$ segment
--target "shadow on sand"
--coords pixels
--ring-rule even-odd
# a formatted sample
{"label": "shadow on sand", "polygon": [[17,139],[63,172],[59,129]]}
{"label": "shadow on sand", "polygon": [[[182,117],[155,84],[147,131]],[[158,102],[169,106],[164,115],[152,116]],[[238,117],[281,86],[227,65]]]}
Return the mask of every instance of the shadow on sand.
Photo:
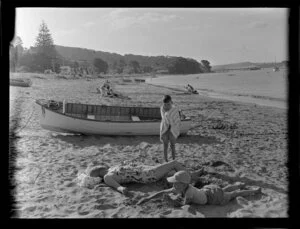
{"label": "shadow on sand", "polygon": [[231,175],[231,176],[219,173],[213,172],[209,172],[209,175],[211,175],[222,180],[223,180],[227,181],[231,183],[238,182],[242,182],[248,184],[246,185],[254,186],[258,186],[262,188],[271,189],[284,194],[288,193],[286,192],[288,191],[281,187],[279,187],[273,184],[270,184],[262,180],[257,180],[251,179],[247,177],[243,176],[244,177],[233,175]]}
{"label": "shadow on sand", "polygon": [[[160,140],[159,136],[103,136],[89,135],[91,136],[83,135],[72,135],[52,134],[52,137],[66,142],[82,148],[89,146],[95,146],[102,147],[105,145],[110,144],[111,146],[115,145],[122,146],[137,146],[142,143],[153,144],[163,144]],[[204,137],[200,135],[186,135],[180,136],[177,140],[177,144],[195,144],[199,145],[206,144],[215,144],[220,143],[216,138],[212,137]]]}
{"label": "shadow on sand", "polygon": [[[250,202],[257,201],[263,198],[264,194],[258,194],[251,196],[242,198],[243,201],[241,202],[236,199],[232,200],[228,203],[224,205],[201,205],[193,204],[189,206],[186,206],[185,211],[192,215],[202,215],[205,217],[228,217],[229,214],[238,210],[246,207]],[[153,193],[169,188],[171,188],[163,183],[167,181],[162,181],[154,183],[144,185],[146,184],[129,184],[125,186],[133,193],[131,197],[126,201],[126,205],[134,205],[143,197],[148,196]],[[174,210],[184,209],[180,207],[176,207],[168,203],[161,197],[154,199],[150,201],[152,205],[164,205],[170,207],[166,214],[170,213]],[[246,212],[250,210],[245,209]]]}
{"label": "shadow on sand", "polygon": [[[230,213],[235,212],[240,209],[245,208],[245,205],[247,205],[247,204],[243,205],[238,202],[236,198],[225,205],[199,205],[193,204],[188,207],[188,212],[194,215],[197,215],[197,212],[205,216],[206,217],[222,217],[227,218]],[[247,201],[256,201],[262,199],[263,195],[264,194],[258,194],[253,196],[247,197],[242,197]],[[245,211],[247,211],[246,208]]]}

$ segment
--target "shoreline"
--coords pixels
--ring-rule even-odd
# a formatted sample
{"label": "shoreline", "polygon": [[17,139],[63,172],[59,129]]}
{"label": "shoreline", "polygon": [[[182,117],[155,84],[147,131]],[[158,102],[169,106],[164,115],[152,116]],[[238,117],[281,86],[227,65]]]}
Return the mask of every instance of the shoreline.
{"label": "shoreline", "polygon": [[[237,96],[226,94],[222,94],[205,90],[198,89],[196,90],[200,93],[197,95],[192,95],[195,96],[207,97],[209,98],[221,100],[231,101],[239,103],[255,104],[256,105],[282,109],[287,111],[288,107],[288,106],[287,102],[268,99],[264,99],[254,98],[252,96],[248,96],[238,95]],[[154,84],[146,81],[147,84],[163,88],[166,88],[174,90],[185,93],[187,91],[178,87],[180,86],[169,86]]]}
{"label": "shoreline", "polygon": [[[147,78],[146,82],[154,85],[167,86],[175,88],[182,88],[189,83],[202,95],[218,99],[224,99],[232,101],[251,103],[263,106],[278,107],[276,108],[287,109],[288,105],[288,96],[287,91],[285,88],[287,78],[280,74],[287,74],[285,71],[279,74],[271,75],[267,69],[257,72],[252,72],[238,71],[233,74],[228,74],[234,76],[227,77],[227,74],[211,73],[183,75],[157,75],[157,77],[162,79],[151,79],[151,77]],[[252,83],[252,78],[255,83],[261,82],[258,80],[261,79],[264,87],[256,86]],[[244,86],[246,82],[250,84],[249,88]],[[224,78],[226,81],[222,82]],[[244,87],[244,90],[240,89]],[[174,77],[174,80],[171,78]]]}
{"label": "shoreline", "polygon": [[[283,99],[271,98],[263,96],[259,96],[239,94],[234,94],[222,92],[206,89],[202,89],[196,88],[199,93],[198,96],[208,97],[209,98],[235,102],[240,103],[254,104],[260,106],[270,107],[275,108],[286,110],[288,109],[288,103]],[[152,77],[147,74],[143,74],[123,75],[122,74],[118,75],[105,75],[105,77],[97,77],[89,76],[85,78],[84,77],[68,78],[58,74],[50,75],[45,75],[41,73],[16,73],[19,74],[27,74],[36,75],[36,78],[39,78],[39,75],[43,75],[47,77],[70,80],[103,80],[118,81],[120,84],[119,80],[128,79],[133,81],[131,83],[137,83],[133,80],[138,79],[145,79],[145,83],[154,86],[166,88],[180,92],[186,93],[187,91],[180,86],[174,85],[162,85],[151,83],[151,78],[159,78],[167,75],[159,75],[159,74],[154,77]],[[120,82],[123,83],[125,82]]]}
{"label": "shoreline", "polygon": [[[16,203],[16,218],[129,218],[224,217],[287,217],[287,170],[286,166],[287,156],[287,113],[281,109],[212,98],[200,95],[189,95],[180,90],[155,86],[145,83],[124,83],[121,78],[109,80],[114,84],[115,91],[119,93],[125,98],[114,98],[100,97],[96,89],[105,79],[67,79],[31,73],[21,75],[31,78],[33,82],[32,86],[27,88],[16,87],[10,88],[10,126],[16,125],[17,138],[13,142],[16,148],[14,177],[17,185],[14,192]],[[192,118],[192,127],[186,136],[179,137],[176,144],[176,160],[193,170],[202,166],[212,168],[222,175],[218,177],[207,176],[202,179],[223,186],[238,181],[242,181],[248,184],[262,187],[263,195],[234,200],[225,206],[198,206],[194,205],[175,208],[159,199],[138,207],[134,204],[143,196],[152,194],[164,187],[163,182],[147,185],[130,184],[126,187],[135,194],[133,198],[128,198],[101,183],[93,189],[82,188],[74,181],[78,173],[86,169],[88,165],[102,163],[112,166],[125,161],[136,161],[148,165],[163,163],[163,148],[158,136],[95,136],[69,135],[43,130],[39,124],[39,110],[34,105],[36,99],[50,99],[95,104],[159,107],[164,94],[170,94],[186,115]]]}

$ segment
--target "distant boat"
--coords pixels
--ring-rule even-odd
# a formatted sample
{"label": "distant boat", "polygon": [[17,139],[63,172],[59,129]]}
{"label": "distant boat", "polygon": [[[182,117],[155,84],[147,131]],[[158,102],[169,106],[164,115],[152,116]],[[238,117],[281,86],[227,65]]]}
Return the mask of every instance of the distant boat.
{"label": "distant boat", "polygon": [[261,68],[256,66],[252,67],[250,67],[249,70],[261,70]]}
{"label": "distant boat", "polygon": [[275,59],[275,63],[273,68],[273,72],[278,72],[279,70],[279,68],[276,64],[276,56]]}
{"label": "distant boat", "polygon": [[132,82],[132,80],[130,79],[123,79],[123,82]]}
{"label": "distant boat", "polygon": [[[40,106],[40,125],[45,129],[52,131],[67,133],[77,133],[91,135],[131,135],[135,136],[144,135],[159,135],[160,129],[161,116],[159,107],[128,107],[114,106],[96,105],[73,103],[66,103],[50,100],[36,100],[36,104]],[[191,118],[185,118],[181,120],[180,133],[185,135],[191,127]]]}
{"label": "distant boat", "polygon": [[14,79],[10,79],[10,86],[25,87],[30,87],[32,85],[32,81],[29,79],[16,78]]}
{"label": "distant boat", "polygon": [[135,78],[134,81],[140,83],[146,82],[145,81],[145,79],[139,79]]}

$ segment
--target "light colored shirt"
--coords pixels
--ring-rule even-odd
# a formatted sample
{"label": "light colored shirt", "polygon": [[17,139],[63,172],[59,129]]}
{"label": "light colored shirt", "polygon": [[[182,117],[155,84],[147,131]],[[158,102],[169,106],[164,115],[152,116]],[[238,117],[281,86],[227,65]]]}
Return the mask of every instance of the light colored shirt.
{"label": "light colored shirt", "polygon": [[174,137],[177,138],[180,134],[180,122],[181,122],[178,108],[176,106],[172,105],[171,109],[167,111],[164,111],[162,106],[161,108],[161,113],[162,119],[160,127],[160,135],[164,134],[169,128],[171,125],[171,129],[170,130]]}
{"label": "light colored shirt", "polygon": [[186,199],[192,200],[191,201],[192,203],[199,204],[203,205],[207,203],[207,199],[206,194],[203,190],[197,188],[191,185],[190,184],[185,194]]}

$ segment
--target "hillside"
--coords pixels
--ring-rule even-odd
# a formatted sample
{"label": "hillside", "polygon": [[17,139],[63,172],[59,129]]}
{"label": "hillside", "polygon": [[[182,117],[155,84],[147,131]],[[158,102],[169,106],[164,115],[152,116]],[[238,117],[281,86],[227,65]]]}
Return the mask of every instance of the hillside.
{"label": "hillside", "polygon": [[239,62],[241,63],[237,63],[222,65],[218,65],[212,66],[212,70],[230,69],[232,69],[247,68],[251,66],[251,68],[254,64],[250,62]]}
{"label": "hillside", "polygon": [[138,61],[141,66],[151,66],[155,68],[160,68],[168,65],[176,57],[156,56],[146,56],[129,54],[121,55],[116,53],[112,53],[82,48],[68,47],[63,46],[55,45],[57,51],[64,59],[72,61],[86,61],[92,63],[95,58],[100,58],[108,63],[110,66],[114,64],[114,62],[118,62],[123,59],[127,64],[131,61]]}
{"label": "hillside", "polygon": [[[214,71],[238,69],[241,69],[254,67],[265,68],[269,68],[274,67],[274,63],[262,63],[244,62],[239,62],[241,63],[236,63],[224,65],[218,65],[212,66],[212,70]],[[279,67],[286,67],[287,64],[286,61],[283,61],[275,64]]]}

